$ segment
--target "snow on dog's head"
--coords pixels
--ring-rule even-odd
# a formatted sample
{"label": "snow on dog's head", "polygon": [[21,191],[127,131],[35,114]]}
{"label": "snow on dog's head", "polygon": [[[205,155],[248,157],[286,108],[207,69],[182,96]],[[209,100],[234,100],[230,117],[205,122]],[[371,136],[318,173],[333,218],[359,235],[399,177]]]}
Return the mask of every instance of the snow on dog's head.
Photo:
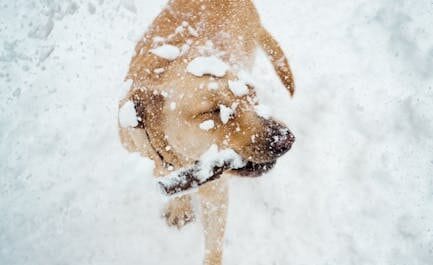
{"label": "snow on dog's head", "polygon": [[163,85],[146,88],[137,89],[130,94],[131,101],[135,104],[137,112],[137,118],[143,126],[157,154],[168,164],[176,166],[184,166],[200,160],[202,154],[214,144],[224,150],[232,150],[246,161],[245,167],[237,170],[238,174],[251,175],[269,169],[275,163],[276,159],[289,150],[294,142],[294,137],[283,124],[272,119],[269,110],[260,105],[256,97],[254,83],[244,72],[236,73],[231,69],[230,65],[217,57],[197,57],[177,70],[177,77],[164,80]]}

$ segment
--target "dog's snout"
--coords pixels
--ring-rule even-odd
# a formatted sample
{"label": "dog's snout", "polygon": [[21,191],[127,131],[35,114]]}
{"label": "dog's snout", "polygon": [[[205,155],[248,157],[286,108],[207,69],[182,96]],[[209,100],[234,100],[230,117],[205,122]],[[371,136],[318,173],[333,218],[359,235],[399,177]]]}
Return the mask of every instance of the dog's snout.
{"label": "dog's snout", "polygon": [[271,120],[266,122],[267,138],[267,143],[269,150],[273,156],[277,157],[281,156],[290,150],[295,140],[295,136],[291,133],[289,129],[280,123]]}

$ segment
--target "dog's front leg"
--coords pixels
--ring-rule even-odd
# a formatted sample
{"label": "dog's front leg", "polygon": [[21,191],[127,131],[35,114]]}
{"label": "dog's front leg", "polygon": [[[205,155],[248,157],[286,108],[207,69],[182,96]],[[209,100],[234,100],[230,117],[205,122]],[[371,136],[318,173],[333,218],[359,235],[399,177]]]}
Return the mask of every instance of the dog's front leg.
{"label": "dog's front leg", "polygon": [[227,180],[223,177],[203,186],[199,190],[199,192],[201,203],[202,221],[204,229],[205,243],[205,256],[204,265],[219,265],[222,263],[224,236],[228,203],[228,191]]}

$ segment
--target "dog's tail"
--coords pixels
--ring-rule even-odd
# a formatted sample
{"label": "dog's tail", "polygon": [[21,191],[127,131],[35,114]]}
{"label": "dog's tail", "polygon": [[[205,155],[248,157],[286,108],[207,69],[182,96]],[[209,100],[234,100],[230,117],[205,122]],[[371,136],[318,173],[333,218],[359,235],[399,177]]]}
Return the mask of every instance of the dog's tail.
{"label": "dog's tail", "polygon": [[295,85],[293,75],[290,66],[286,57],[283,51],[278,43],[268,31],[262,27],[261,27],[258,33],[257,40],[262,49],[263,49],[272,63],[274,68],[284,85],[289,91],[291,96],[293,96],[295,91]]}

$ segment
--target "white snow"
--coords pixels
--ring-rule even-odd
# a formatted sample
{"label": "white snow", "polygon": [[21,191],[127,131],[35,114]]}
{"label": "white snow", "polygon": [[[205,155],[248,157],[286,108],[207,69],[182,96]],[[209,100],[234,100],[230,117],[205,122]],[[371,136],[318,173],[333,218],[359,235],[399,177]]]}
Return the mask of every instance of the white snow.
{"label": "white snow", "polygon": [[262,104],[257,104],[259,105],[255,106],[255,110],[258,115],[266,119],[270,118],[272,115],[272,110],[269,106]]}
{"label": "white snow", "polygon": [[220,105],[220,118],[224,125],[225,124],[228,122],[235,112],[235,111],[232,107],[228,107],[224,105]]}
{"label": "white snow", "polygon": [[[196,176],[200,183],[204,183],[211,177],[214,175],[214,169],[217,167],[222,167],[224,166],[231,169],[237,169],[241,168],[245,166],[247,162],[243,160],[241,156],[239,155],[233,150],[229,148],[220,150],[216,144],[213,144],[200,157],[198,161],[197,171]],[[186,170],[188,170],[191,168],[182,168],[158,180],[158,182],[166,186],[174,186],[180,184],[185,180],[180,175],[180,173]],[[177,196],[187,194],[193,192],[193,190],[189,190],[177,195]]]}
{"label": "white snow", "polygon": [[236,96],[240,97],[248,94],[249,90],[247,85],[244,81],[240,80],[228,80],[229,88]]}
{"label": "white snow", "polygon": [[170,96],[168,92],[164,91],[160,92],[160,93],[164,98],[168,98]]}
{"label": "white snow", "polygon": [[186,29],[182,26],[180,26],[175,29],[175,33],[179,34],[180,33],[181,33]]}
{"label": "white snow", "polygon": [[171,61],[177,59],[179,56],[181,52],[179,48],[175,46],[166,44],[163,45],[158,47],[150,50],[151,53],[157,56]]}
{"label": "white snow", "polygon": [[237,75],[238,75],[239,80],[241,80],[246,84],[252,86],[256,85],[255,84],[254,78],[251,75],[251,74],[244,70],[240,70],[242,71],[239,71]]}
{"label": "white snow", "polygon": [[171,102],[170,104],[170,108],[171,110],[175,110],[177,106],[176,102]]}
{"label": "white snow", "polygon": [[208,131],[214,128],[215,126],[215,122],[212,120],[207,120],[199,124],[199,128],[203,130]]}
{"label": "white snow", "polygon": [[[261,103],[272,107],[274,117],[286,123],[297,138],[292,150],[281,158],[270,174],[254,179],[231,177],[226,236],[224,243],[224,265],[294,264],[337,265],[355,264],[432,265],[433,186],[433,63],[432,1],[382,0],[372,1],[254,0],[264,25],[279,42],[288,57],[295,75],[297,90],[293,99],[288,96],[264,55],[259,52],[252,74]],[[162,197],[152,176],[153,163],[139,155],[128,153],[119,142],[117,123],[119,93],[137,42],[160,11],[162,1],[121,0],[117,1],[51,1],[4,0],[0,6],[0,264],[100,264],[109,265],[126,264],[202,264],[204,246],[200,213],[196,212],[196,221],[180,231],[167,227],[160,213],[168,199]],[[136,13],[121,6],[120,2],[135,3]],[[91,2],[95,5],[95,13],[90,13],[86,5]],[[55,47],[51,53],[46,53],[47,47]]]}
{"label": "white snow", "polygon": [[119,110],[119,122],[121,127],[125,128],[130,127],[134,127],[138,125],[138,121],[134,104],[132,101],[127,101]]}
{"label": "white snow", "polygon": [[154,73],[157,74],[161,74],[165,72],[165,69],[163,68],[156,68],[155,70],[154,68]]}
{"label": "white snow", "polygon": [[205,75],[210,75],[218,77],[224,77],[229,68],[229,66],[224,62],[220,59],[214,56],[210,56],[208,57],[198,57],[194,59],[188,64],[187,69],[188,72],[196,76],[201,77]]}
{"label": "white snow", "polygon": [[199,159],[200,170],[197,175],[199,179],[203,182],[213,175],[213,169],[216,167],[222,167],[226,163],[228,163],[228,167],[232,169],[238,169],[244,167],[246,163],[234,150],[230,149],[225,149],[219,150],[217,145],[213,144]]}

